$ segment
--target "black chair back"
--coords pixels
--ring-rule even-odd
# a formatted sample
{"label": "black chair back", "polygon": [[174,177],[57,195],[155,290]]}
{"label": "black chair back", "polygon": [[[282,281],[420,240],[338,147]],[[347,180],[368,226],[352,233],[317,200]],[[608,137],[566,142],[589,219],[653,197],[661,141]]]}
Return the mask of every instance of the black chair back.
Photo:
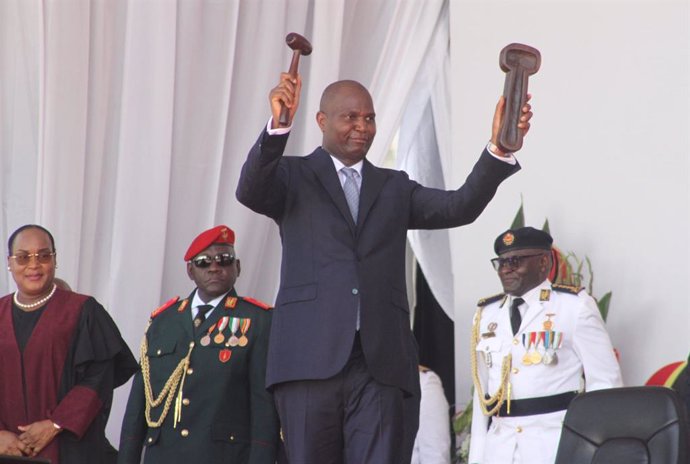
{"label": "black chair back", "polygon": [[580,395],[572,401],[566,414],[555,464],[688,464],[688,419],[676,392],[664,387],[645,386],[641,387],[627,387],[592,391]]}

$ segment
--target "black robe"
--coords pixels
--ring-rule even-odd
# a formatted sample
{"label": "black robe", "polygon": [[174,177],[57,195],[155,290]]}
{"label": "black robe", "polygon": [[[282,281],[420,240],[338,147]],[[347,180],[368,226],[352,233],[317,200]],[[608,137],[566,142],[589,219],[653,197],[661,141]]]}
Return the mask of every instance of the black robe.
{"label": "black robe", "polygon": [[114,389],[127,381],[139,367],[112,319],[102,306],[92,297],[58,289],[42,310],[39,318],[20,330],[31,332],[22,351],[18,345],[13,314],[12,294],[0,299],[0,403],[0,429],[20,434],[17,427],[46,419],[52,420],[65,429],[38,456],[51,459],[53,464],[105,463],[108,450],[105,428],[109,413]]}

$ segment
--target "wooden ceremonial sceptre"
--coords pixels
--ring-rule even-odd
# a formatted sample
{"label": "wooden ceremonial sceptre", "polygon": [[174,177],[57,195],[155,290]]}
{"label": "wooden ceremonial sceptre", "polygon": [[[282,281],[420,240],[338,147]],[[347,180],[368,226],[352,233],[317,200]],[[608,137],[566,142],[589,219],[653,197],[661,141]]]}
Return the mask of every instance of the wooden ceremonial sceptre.
{"label": "wooden ceremonial sceptre", "polygon": [[[296,78],[298,69],[299,61],[301,55],[309,55],[312,51],[312,46],[306,38],[294,32],[288,34],[286,37],[286,43],[293,51],[293,56],[288,73],[292,76]],[[284,104],[282,107],[278,123],[279,127],[287,127],[289,123],[289,109]]]}
{"label": "wooden ceremonial sceptre", "polygon": [[522,109],[527,100],[528,77],[539,70],[541,62],[541,56],[539,51],[532,47],[517,43],[507,45],[501,52],[499,60],[501,69],[506,73],[504,88],[505,105],[503,117],[497,143],[498,147],[505,152],[516,152],[522,147],[523,135],[517,126],[522,113]]}

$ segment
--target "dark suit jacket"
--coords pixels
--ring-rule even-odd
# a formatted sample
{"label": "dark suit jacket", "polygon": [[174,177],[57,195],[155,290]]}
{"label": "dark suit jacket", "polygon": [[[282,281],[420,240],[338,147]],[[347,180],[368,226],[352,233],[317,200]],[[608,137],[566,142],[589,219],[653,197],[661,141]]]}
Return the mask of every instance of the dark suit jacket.
{"label": "dark suit jacket", "polygon": [[409,393],[417,393],[419,389],[416,346],[411,333],[405,279],[405,255],[407,229],[436,229],[460,226],[474,221],[493,197],[500,182],[519,169],[483,153],[463,187],[452,192],[426,188],[411,180],[404,172],[379,168],[364,160],[358,222],[354,224],[330,155],[320,147],[306,157],[282,157],[288,135],[270,136],[264,131],[250,152],[242,171],[236,193],[239,201],[253,210],[274,219],[279,226],[283,246],[280,287],[273,316],[267,370],[267,387],[285,381],[328,378],[339,372],[348,360],[356,329],[357,307],[361,312],[360,337],[371,375],[380,383],[397,386]]}
{"label": "dark suit jacket", "polygon": [[[279,426],[272,396],[264,387],[267,350],[271,312],[239,297],[232,291],[213,311],[200,328],[199,335],[194,336],[190,306],[193,294],[186,300],[179,301],[153,318],[147,332],[151,384],[154,398],[158,396],[170,375],[189,349],[190,342],[195,342],[183,388],[182,421],[173,429],[174,401],[161,427],[149,428],[145,419],[145,402],[144,387],[141,371],[135,375],[123,421],[118,464],[139,464],[142,446],[146,447],[144,462],[148,464],[178,463],[193,464],[233,463],[244,464],[273,464],[275,460]],[[246,334],[249,343],[244,347],[230,347],[231,355],[226,362],[221,361],[221,351],[227,347],[212,340],[208,347],[200,344],[201,336],[223,316],[251,319],[251,324]],[[151,418],[154,422],[160,417],[163,406],[152,408]],[[230,334],[230,323],[223,331],[226,341]],[[211,338],[218,334],[217,329],[212,332]]]}

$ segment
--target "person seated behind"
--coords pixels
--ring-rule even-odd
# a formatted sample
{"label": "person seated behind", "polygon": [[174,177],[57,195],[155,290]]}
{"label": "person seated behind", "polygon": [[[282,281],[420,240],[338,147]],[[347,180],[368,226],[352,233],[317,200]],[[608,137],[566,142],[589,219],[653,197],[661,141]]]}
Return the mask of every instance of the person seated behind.
{"label": "person seated behind", "polygon": [[479,301],[473,325],[471,362],[475,390],[474,394],[469,463],[508,464],[513,463],[552,464],[555,459],[563,420],[569,403],[580,389],[584,374],[586,391],[622,386],[621,374],[610,339],[594,299],[582,289],[552,284],[547,279],[552,263],[551,247],[553,240],[547,232],[528,227],[503,232],[495,240],[494,249],[498,257],[491,260],[503,285],[504,293]]}
{"label": "person seated behind", "polygon": [[172,299],[152,313],[141,348],[141,372],[135,376],[123,420],[118,464],[140,464],[142,448],[145,444],[144,464],[181,463],[196,463],[271,464],[275,463],[279,426],[272,395],[265,389],[266,361],[271,314],[268,306],[253,299],[237,295],[234,285],[240,274],[240,260],[235,257],[235,233],[228,226],[221,225],[201,233],[192,243],[184,256],[188,275],[197,286],[186,299]]}
{"label": "person seated behind", "polygon": [[411,464],[450,464],[450,451],[451,443],[449,406],[447,402],[440,377],[434,372],[428,368],[420,365],[419,367],[421,394],[419,417],[419,428],[414,443]]}

